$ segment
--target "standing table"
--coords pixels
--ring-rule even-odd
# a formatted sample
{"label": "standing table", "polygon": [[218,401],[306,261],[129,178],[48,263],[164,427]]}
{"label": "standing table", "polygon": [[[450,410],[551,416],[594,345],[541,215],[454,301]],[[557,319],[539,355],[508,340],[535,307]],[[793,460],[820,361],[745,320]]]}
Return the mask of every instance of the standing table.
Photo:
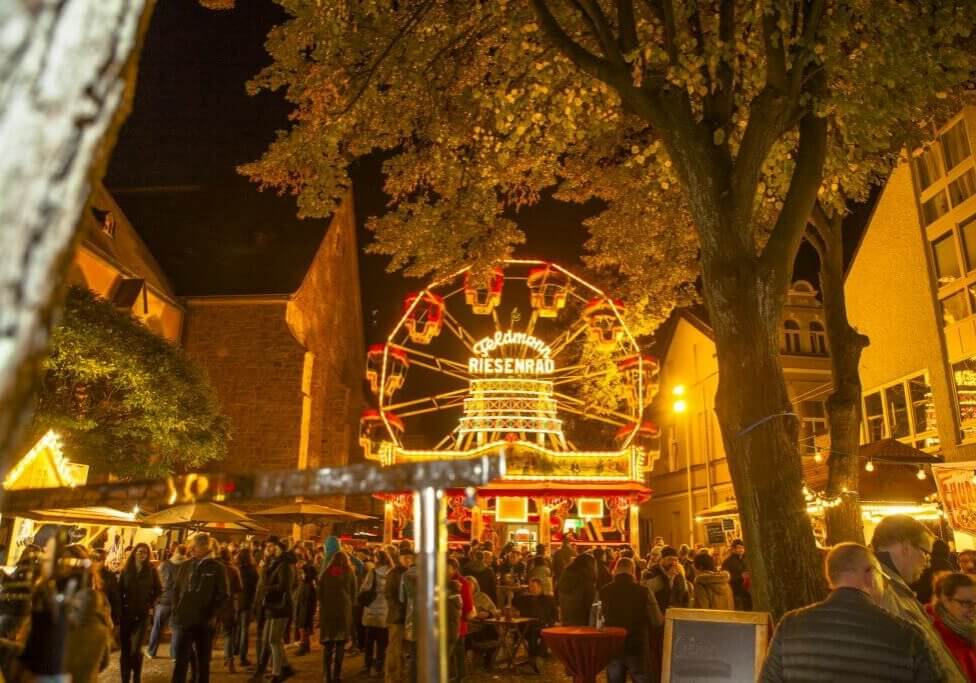
{"label": "standing table", "polygon": [[621,654],[627,633],[626,629],[617,627],[606,627],[600,630],[590,627],[561,626],[542,629],[542,636],[545,643],[564,665],[568,673],[573,677],[574,683],[596,683],[596,677],[608,664],[614,658]]}
{"label": "standing table", "polygon": [[496,627],[498,631],[504,666],[509,671],[514,671],[518,665],[517,658],[518,650],[526,641],[526,637],[530,625],[537,622],[536,618],[520,617],[513,617],[509,618],[495,618],[477,619],[478,622]]}

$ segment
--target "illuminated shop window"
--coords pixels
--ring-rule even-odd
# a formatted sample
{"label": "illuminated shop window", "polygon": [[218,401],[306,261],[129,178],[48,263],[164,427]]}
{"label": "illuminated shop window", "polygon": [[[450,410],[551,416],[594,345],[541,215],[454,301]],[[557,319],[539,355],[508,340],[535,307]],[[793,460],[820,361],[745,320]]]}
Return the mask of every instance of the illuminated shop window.
{"label": "illuminated shop window", "polygon": [[976,438],[976,355],[952,364],[952,374],[955,387],[957,404],[964,438]]}

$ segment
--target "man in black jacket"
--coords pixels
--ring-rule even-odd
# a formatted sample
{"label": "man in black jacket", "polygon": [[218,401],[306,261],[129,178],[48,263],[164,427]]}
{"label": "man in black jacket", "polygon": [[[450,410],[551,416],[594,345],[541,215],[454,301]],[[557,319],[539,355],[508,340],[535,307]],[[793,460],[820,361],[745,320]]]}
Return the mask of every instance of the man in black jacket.
{"label": "man in black jacket", "polygon": [[933,653],[916,627],[909,622],[886,611],[879,606],[883,590],[882,567],[868,548],[854,543],[842,543],[833,547],[826,559],[826,572],[832,591],[823,602],[785,614],[777,628],[761,674],[761,683],[778,683],[782,681],[887,682],[945,681],[938,673]]}
{"label": "man in black jacket", "polygon": [[174,605],[171,620],[173,636],[172,645],[175,660],[172,683],[185,683],[187,671],[193,656],[196,674],[195,683],[208,683],[216,614],[228,599],[228,586],[226,573],[222,564],[210,554],[210,536],[202,533],[193,538],[190,548],[192,560],[180,565],[174,584]]}
{"label": "man in black jacket", "polygon": [[656,600],[650,590],[636,581],[634,561],[623,556],[616,564],[612,581],[601,589],[599,593],[606,625],[625,628],[627,632],[623,653],[610,661],[607,670],[608,683],[626,683],[628,672],[635,683],[649,683],[651,679],[651,661],[650,638],[651,629],[663,625],[663,617]]}

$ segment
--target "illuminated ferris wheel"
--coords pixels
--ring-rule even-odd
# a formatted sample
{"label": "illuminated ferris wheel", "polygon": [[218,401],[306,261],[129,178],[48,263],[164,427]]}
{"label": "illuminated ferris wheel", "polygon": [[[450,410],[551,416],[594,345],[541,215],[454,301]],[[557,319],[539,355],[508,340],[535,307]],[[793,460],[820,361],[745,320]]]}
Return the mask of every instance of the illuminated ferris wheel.
{"label": "illuminated ferris wheel", "polygon": [[524,443],[554,455],[596,451],[620,451],[655,440],[658,429],[641,416],[657,389],[658,361],[643,354],[621,315],[624,304],[557,264],[534,260],[506,260],[484,283],[476,283],[468,268],[406,297],[402,317],[384,342],[368,349],[366,374],[377,406],[363,413],[359,439],[367,458],[390,464],[406,453],[414,457],[468,455],[497,443]]}

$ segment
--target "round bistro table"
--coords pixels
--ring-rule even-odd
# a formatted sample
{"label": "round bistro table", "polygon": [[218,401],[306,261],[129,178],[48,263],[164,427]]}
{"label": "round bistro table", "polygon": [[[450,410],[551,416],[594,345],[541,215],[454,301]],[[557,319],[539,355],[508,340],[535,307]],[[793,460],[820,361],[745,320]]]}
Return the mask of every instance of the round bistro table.
{"label": "round bistro table", "polygon": [[596,677],[608,664],[611,660],[622,652],[627,632],[625,628],[607,627],[599,630],[593,627],[561,626],[542,629],[542,636],[546,644],[565,666],[567,673],[573,677],[574,683],[596,683]]}

